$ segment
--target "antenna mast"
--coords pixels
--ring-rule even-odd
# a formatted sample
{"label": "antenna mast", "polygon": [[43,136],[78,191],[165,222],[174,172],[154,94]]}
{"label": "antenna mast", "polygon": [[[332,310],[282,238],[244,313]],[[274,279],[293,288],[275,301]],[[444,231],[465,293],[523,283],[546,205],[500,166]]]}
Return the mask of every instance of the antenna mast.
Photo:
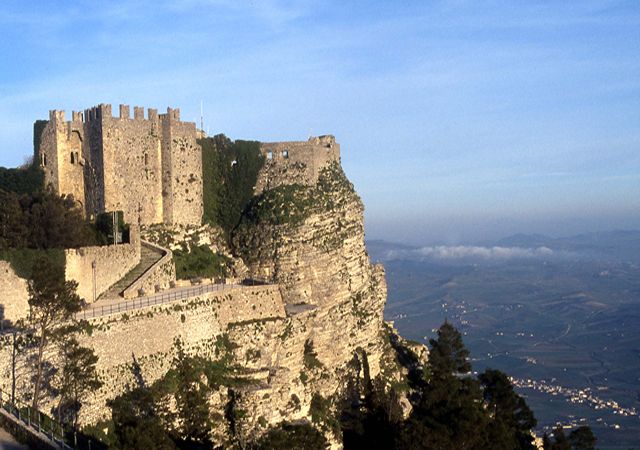
{"label": "antenna mast", "polygon": [[201,100],[201,126],[200,130],[204,132],[203,114],[203,101]]}

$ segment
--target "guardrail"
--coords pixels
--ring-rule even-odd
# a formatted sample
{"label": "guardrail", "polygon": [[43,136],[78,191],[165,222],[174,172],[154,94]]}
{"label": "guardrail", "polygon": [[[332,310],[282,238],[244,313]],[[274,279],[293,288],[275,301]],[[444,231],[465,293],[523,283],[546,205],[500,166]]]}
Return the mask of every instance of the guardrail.
{"label": "guardrail", "polygon": [[184,288],[158,294],[101,306],[93,305],[75,314],[75,319],[80,320],[101,317],[163,304],[198,296],[207,293],[235,289],[245,287],[269,284],[264,282],[256,280],[246,280],[241,284],[214,284],[202,285],[184,289]]}
{"label": "guardrail", "polygon": [[16,426],[23,428],[25,432],[30,433],[38,439],[45,442],[49,445],[53,445],[66,450],[69,449],[98,449],[104,446],[86,436],[79,434],[71,426],[65,425],[38,410],[35,410],[25,403],[14,399],[13,402],[9,393],[0,390],[0,408],[5,411],[13,419],[12,423]]}

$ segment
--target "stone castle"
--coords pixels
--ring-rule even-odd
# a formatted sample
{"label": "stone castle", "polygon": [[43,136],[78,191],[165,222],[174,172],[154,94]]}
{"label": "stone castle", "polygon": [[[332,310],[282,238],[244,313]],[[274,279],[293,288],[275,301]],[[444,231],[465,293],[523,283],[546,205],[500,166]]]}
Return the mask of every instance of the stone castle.
{"label": "stone castle", "polygon": [[[65,111],[51,110],[43,128],[34,127],[37,158],[45,173],[45,184],[50,186],[59,194],[72,196],[89,218],[106,211],[123,211],[126,222],[142,225],[160,224],[171,225],[201,225],[203,213],[202,149],[197,142],[199,133],[194,122],[181,122],[179,109],[167,108],[166,114],[158,114],[156,109],[147,108],[147,117],[143,107],[135,107],[132,119],[129,105],[119,105],[119,117],[113,117],[111,105],[101,104],[81,112],[72,112],[71,121],[65,121]],[[261,152],[265,160],[265,167],[256,186],[257,193],[284,184],[315,184],[321,169],[333,160],[340,161],[340,147],[333,136],[310,137],[309,141],[261,143]]]}
{"label": "stone castle", "polygon": [[59,194],[72,195],[88,217],[107,211],[123,211],[127,222],[145,225],[154,224],[181,225],[200,224],[203,212],[202,191],[202,151],[196,140],[196,128],[194,123],[180,121],[180,110],[168,108],[166,114],[160,114],[154,109],[149,109],[145,118],[143,107],[135,107],[133,119],[128,105],[120,105],[118,118],[112,116],[111,105],[102,104],[81,112],[73,112],[71,121],[65,121],[65,111],[52,110],[40,136],[35,136],[39,161],[45,172],[45,182]]}
{"label": "stone castle", "polygon": [[[166,115],[136,107],[132,119],[127,105],[121,105],[119,118],[112,117],[110,105],[100,105],[66,119],[63,111],[51,111],[49,120],[36,126],[36,155],[46,174],[45,180],[58,194],[71,194],[89,217],[104,211],[122,210],[140,236],[129,243],[65,250],[66,278],[78,281],[78,292],[89,304],[80,314],[92,331],[82,336],[82,344],[92,348],[99,359],[97,367],[105,386],[84,400],[79,418],[83,425],[103,423],[111,417],[107,402],[136,385],[139,376],[149,385],[165,376],[171,365],[175,340],[180,340],[189,354],[211,359],[218,358],[219,342],[229,339],[230,364],[243,368],[247,383],[233,400],[246,414],[238,425],[238,433],[248,437],[259,435],[269,426],[285,421],[309,420],[313,398],[336,399],[345,377],[353,376],[354,358],[362,363],[365,354],[371,377],[379,375],[392,382],[404,381],[405,374],[393,348],[400,339],[382,317],[387,292],[383,266],[370,263],[364,240],[363,203],[340,167],[340,146],[332,135],[313,137],[306,141],[262,143],[259,148],[264,160],[253,188],[254,196],[294,184],[306,211],[301,222],[269,221],[247,222],[234,237],[233,248],[216,241],[216,233],[202,223],[203,209],[202,153],[195,124],[180,121],[178,109],[168,109]],[[215,280],[177,280],[171,249],[187,243],[184,229],[192,229],[194,245],[209,245],[233,257],[238,272],[223,284]],[[28,314],[27,281],[17,277],[9,263],[0,260],[0,292],[6,292],[3,305],[5,318],[14,321]],[[0,347],[0,389],[10,389],[11,347]],[[212,411],[222,416],[234,393],[224,388],[210,399]],[[27,376],[18,381],[18,392],[28,394],[31,380]],[[285,216],[297,207],[290,202],[277,202]],[[223,440],[231,432],[223,427],[210,432]],[[164,236],[174,231],[179,234],[169,244]],[[258,287],[241,280],[267,280]],[[58,403],[54,395],[46,400],[47,408]]]}

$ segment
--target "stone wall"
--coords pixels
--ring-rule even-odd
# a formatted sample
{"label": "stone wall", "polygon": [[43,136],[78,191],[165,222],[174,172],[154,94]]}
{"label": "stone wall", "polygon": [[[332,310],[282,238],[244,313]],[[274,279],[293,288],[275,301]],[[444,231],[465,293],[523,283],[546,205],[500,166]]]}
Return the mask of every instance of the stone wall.
{"label": "stone wall", "polygon": [[259,174],[255,190],[257,194],[281,185],[292,184],[312,185],[316,183],[321,170],[331,162],[340,160],[340,146],[331,135],[316,137],[312,137],[305,141],[262,143],[260,150],[265,159],[265,163]]}
{"label": "stone wall", "polygon": [[[98,297],[123,277],[140,262],[140,241],[134,241],[133,243],[104,246],[96,246],[65,250],[65,257],[66,261],[65,276],[67,280],[74,280],[78,282],[77,294],[88,303],[92,303]],[[94,262],[95,264],[95,299],[94,298]]]}
{"label": "stone wall", "polygon": [[128,109],[122,105],[120,118],[102,117],[102,148],[104,160],[105,211],[125,211],[125,222],[161,223],[163,214],[161,153],[159,136],[161,132],[158,121],[130,118]]}
{"label": "stone wall", "polygon": [[85,196],[84,183],[82,123],[75,121],[66,122],[64,111],[51,111],[49,121],[42,132],[41,139],[41,146],[40,163],[45,173],[45,182],[50,185],[58,192],[72,195],[83,211],[85,204]]}
{"label": "stone wall", "polygon": [[99,358],[98,369],[105,384],[82,411],[82,422],[89,423],[107,417],[109,412],[105,402],[124,392],[127,386],[134,386],[136,381],[132,369],[134,363],[139,365],[144,383],[152,383],[165,374],[171,363],[176,338],[181,339],[189,353],[214,358],[216,338],[226,332],[230,324],[239,324],[280,319],[285,317],[284,305],[281,299],[279,289],[275,286],[249,286],[245,287],[231,287],[194,298],[90,320],[92,330],[90,336],[84,336],[83,344],[92,347]]}
{"label": "stone wall", "polygon": [[0,300],[0,320],[14,323],[19,319],[27,317],[29,312],[27,284],[27,281],[17,276],[14,271],[9,262],[0,260],[0,291],[1,295]]}
{"label": "stone wall", "polygon": [[166,114],[161,116],[163,131],[162,159],[166,167],[165,171],[164,188],[171,201],[167,202],[164,212],[164,223],[172,225],[201,224],[203,212],[202,165],[202,149],[196,142],[196,132],[195,123],[180,122],[179,110],[168,109]]}

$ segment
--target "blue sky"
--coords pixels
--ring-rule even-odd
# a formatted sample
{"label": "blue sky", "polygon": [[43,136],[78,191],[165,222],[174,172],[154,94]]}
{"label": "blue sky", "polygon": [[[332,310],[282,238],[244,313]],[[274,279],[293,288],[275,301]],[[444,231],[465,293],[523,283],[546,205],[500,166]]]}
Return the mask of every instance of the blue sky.
{"label": "blue sky", "polygon": [[517,232],[539,232],[562,235],[591,230],[640,227],[640,3],[636,1],[392,1],[176,0],[88,2],[3,0],[0,11],[0,165],[17,166],[31,151],[33,120],[47,117],[49,109],[79,110],[98,103],[125,103],[160,108],[181,107],[183,120],[198,120],[203,100],[206,130],[236,138],[264,140],[304,140],[310,135],[333,133],[341,144],[344,168],[366,203],[367,236],[418,243],[479,241]]}

